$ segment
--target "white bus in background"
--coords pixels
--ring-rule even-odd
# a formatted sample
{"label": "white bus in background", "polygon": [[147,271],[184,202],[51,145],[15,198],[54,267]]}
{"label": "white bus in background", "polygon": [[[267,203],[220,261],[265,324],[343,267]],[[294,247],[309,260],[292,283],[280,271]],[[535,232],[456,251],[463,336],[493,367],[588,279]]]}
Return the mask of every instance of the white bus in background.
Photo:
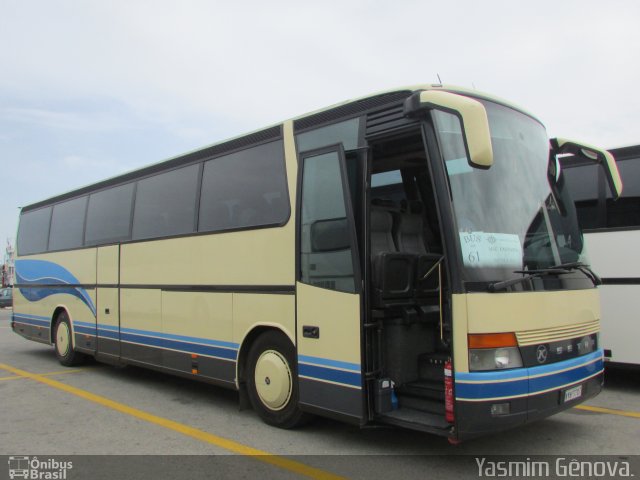
{"label": "white bus in background", "polygon": [[602,307],[601,340],[605,353],[605,358],[614,363],[640,366],[640,349],[637,343],[640,331],[640,145],[609,150],[616,160],[624,185],[624,193],[617,201],[613,201],[604,176],[595,164],[571,158],[563,160],[563,170],[576,205],[577,213],[594,271],[602,278],[602,284],[599,288]]}

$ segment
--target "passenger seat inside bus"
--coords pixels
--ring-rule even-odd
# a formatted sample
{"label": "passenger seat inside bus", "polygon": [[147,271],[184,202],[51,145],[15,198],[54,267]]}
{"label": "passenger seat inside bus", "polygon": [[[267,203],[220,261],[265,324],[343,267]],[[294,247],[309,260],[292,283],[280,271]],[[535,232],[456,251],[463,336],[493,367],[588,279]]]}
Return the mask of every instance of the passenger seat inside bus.
{"label": "passenger seat inside bus", "polygon": [[403,210],[398,213],[397,217],[398,221],[394,232],[399,252],[417,255],[414,282],[416,302],[421,305],[420,311],[423,315],[430,315],[439,311],[438,302],[440,283],[437,269],[435,267],[442,257],[440,254],[430,252],[425,237],[434,237],[425,221],[423,203],[418,201],[403,202]]}
{"label": "passenger seat inside bus", "polygon": [[400,305],[411,305],[414,301],[415,255],[410,253],[402,253],[398,251],[393,238],[393,211],[397,208],[392,201],[377,199],[372,202],[370,220],[370,229],[373,299],[373,307],[382,308]]}

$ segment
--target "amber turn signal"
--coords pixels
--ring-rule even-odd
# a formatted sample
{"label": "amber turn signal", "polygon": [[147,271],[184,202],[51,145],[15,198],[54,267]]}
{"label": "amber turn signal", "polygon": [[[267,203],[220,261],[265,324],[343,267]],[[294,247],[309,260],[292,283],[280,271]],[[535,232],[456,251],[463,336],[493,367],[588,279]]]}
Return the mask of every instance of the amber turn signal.
{"label": "amber turn signal", "polygon": [[471,349],[494,348],[507,347],[517,347],[517,340],[514,332],[508,333],[478,334],[468,334],[468,348]]}

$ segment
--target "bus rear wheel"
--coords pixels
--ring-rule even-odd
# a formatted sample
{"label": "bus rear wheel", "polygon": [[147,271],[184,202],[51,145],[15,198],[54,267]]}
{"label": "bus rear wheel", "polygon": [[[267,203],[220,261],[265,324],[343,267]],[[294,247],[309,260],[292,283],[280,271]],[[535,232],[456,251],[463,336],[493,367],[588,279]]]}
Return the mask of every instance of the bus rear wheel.
{"label": "bus rear wheel", "polygon": [[62,312],[57,316],[54,331],[54,344],[56,356],[61,364],[65,366],[75,366],[81,364],[85,359],[85,355],[81,353],[74,351],[73,346],[72,332],[69,318],[67,312]]}
{"label": "bus rear wheel", "polygon": [[282,428],[293,428],[302,424],[307,420],[308,415],[301,411],[298,405],[298,393],[297,372],[295,360],[295,349],[287,337],[280,333],[273,331],[269,331],[258,337],[251,347],[248,354],[247,382],[249,398],[254,409],[266,424]]}

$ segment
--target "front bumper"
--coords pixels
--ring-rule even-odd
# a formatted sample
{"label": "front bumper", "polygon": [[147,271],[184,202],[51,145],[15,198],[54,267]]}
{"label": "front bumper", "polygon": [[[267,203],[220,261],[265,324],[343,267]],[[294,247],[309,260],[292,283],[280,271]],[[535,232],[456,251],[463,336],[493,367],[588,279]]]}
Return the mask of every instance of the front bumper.
{"label": "front bumper", "polygon": [[[601,349],[590,354],[570,360],[543,366],[500,372],[485,372],[456,374],[456,406],[457,439],[461,440],[511,428],[546,417],[570,408],[595,396],[602,390],[604,362]],[[509,413],[502,415],[492,415],[492,405],[509,403]],[[565,390],[581,386],[581,395],[577,398],[565,401]]]}

